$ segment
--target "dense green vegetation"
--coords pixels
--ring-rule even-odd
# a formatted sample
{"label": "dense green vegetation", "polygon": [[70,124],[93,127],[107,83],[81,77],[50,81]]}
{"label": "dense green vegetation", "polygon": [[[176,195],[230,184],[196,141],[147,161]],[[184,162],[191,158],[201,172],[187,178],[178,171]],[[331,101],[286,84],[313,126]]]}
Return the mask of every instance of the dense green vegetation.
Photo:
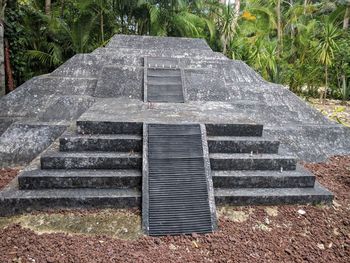
{"label": "dense green vegetation", "polygon": [[260,0],[230,1],[237,4],[223,4],[216,0],[201,0],[197,1],[185,0],[28,0],[8,1],[5,13],[5,36],[9,41],[12,69],[16,86],[33,76],[51,71],[76,53],[89,52],[100,46],[104,46],[115,33],[167,36],[204,37],[214,50],[223,52],[230,58],[243,60],[262,74],[265,79],[286,85],[294,92],[308,96],[321,96],[343,99],[349,99],[350,91],[350,33],[349,28],[350,0],[317,1],[307,0]]}

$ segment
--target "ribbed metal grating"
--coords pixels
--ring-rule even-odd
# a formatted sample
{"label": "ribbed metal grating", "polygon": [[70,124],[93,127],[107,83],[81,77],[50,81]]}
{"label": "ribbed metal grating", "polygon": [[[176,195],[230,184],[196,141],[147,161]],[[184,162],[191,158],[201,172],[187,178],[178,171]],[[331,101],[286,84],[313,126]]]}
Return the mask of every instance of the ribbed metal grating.
{"label": "ribbed metal grating", "polygon": [[168,235],[212,232],[211,216],[208,198],[208,193],[203,154],[203,150],[200,127],[199,125],[173,125],[151,124],[148,127],[148,153],[149,175],[149,235]]}
{"label": "ribbed metal grating", "polygon": [[182,85],[181,71],[178,69],[149,68],[147,71],[147,102],[171,102],[180,103],[184,102],[183,88]]}

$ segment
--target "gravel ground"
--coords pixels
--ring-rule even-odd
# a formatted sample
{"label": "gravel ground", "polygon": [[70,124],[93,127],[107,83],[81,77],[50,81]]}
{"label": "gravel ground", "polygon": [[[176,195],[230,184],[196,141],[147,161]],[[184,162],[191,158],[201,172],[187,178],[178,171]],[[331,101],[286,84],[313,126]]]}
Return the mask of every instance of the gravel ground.
{"label": "gravel ground", "polygon": [[[218,207],[219,219],[219,231],[213,234],[205,235],[180,236],[155,238],[142,236],[136,233],[138,226],[121,222],[116,222],[113,218],[116,214],[129,215],[126,220],[138,224],[139,211],[117,211],[101,210],[79,211],[64,211],[45,213],[37,213],[11,218],[2,218],[0,225],[0,262],[163,262],[318,262],[350,262],[350,156],[346,157],[333,157],[325,163],[317,164],[305,164],[317,177],[320,182],[336,194],[335,200],[332,206],[289,206],[267,207],[262,206],[246,207]],[[134,230],[133,235],[125,237],[96,230],[101,223],[104,227],[115,224],[113,231],[119,226],[127,232]],[[85,219],[90,223],[81,228]],[[62,218],[66,218],[66,225]],[[94,219],[91,224],[91,215]]]}
{"label": "gravel ground", "polygon": [[312,97],[309,101],[313,107],[314,107],[321,112],[327,117],[332,120],[342,124],[346,126],[350,127],[350,101],[346,101],[336,100],[327,99],[324,103],[318,99],[314,99]]}

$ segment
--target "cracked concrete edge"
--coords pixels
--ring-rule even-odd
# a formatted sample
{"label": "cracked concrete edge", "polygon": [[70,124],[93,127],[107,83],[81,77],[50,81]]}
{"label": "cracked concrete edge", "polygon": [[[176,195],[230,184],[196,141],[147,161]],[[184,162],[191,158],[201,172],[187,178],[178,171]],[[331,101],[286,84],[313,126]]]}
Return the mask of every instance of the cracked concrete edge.
{"label": "cracked concrete edge", "polygon": [[142,169],[142,227],[143,231],[147,236],[149,232],[149,174],[148,153],[148,125],[147,123],[143,123],[143,138]]}
{"label": "cracked concrete edge", "polygon": [[208,192],[208,198],[211,216],[211,220],[212,228],[213,231],[217,230],[218,227],[217,222],[217,217],[215,201],[213,184],[211,171],[209,154],[208,145],[207,141],[206,128],[204,124],[200,124],[201,135],[203,150],[203,154],[205,170],[206,179]]}

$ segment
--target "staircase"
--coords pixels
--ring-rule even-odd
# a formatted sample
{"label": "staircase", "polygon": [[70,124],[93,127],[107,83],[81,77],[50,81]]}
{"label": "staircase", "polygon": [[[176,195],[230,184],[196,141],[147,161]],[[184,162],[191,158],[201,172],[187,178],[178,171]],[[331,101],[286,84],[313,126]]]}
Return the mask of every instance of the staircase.
{"label": "staircase", "polygon": [[145,57],[144,60],[144,102],[161,102],[180,103],[184,103],[184,99],[183,76],[183,70],[179,68],[178,61],[177,59],[165,58]]}
{"label": "staircase", "polygon": [[[281,150],[279,141],[263,136],[263,126],[255,126],[255,131],[247,129],[237,129],[236,125],[213,125],[209,130],[207,124],[207,136],[213,184],[215,189],[215,201],[217,205],[266,205],[328,202],[332,200],[332,194],[327,190],[315,182],[315,176],[298,164],[297,159]],[[250,128],[254,129],[254,125]]]}
{"label": "staircase", "polygon": [[64,133],[58,141],[42,154],[40,158],[27,167],[18,177],[18,186],[11,186],[0,194],[0,215],[11,214],[24,211],[37,210],[52,208],[111,207],[115,208],[136,207],[141,206],[141,195],[140,191],[142,178],[141,170],[142,166],[142,141],[141,136],[142,132],[138,123],[115,123],[110,126],[106,123],[95,126],[86,126],[78,124],[77,131]]}
{"label": "staircase", "polygon": [[[18,175],[18,185],[13,184],[0,192],[0,216],[26,211],[54,208],[77,208],[106,207],[121,208],[141,206],[141,186],[143,203],[148,200],[150,207],[142,205],[144,218],[155,218],[152,230],[152,222],[143,222],[145,231],[155,235],[196,232],[209,232],[215,228],[215,205],[262,205],[295,204],[330,202],[333,197],[331,193],[316,182],[314,176],[297,163],[296,158],[288,154],[280,147],[280,143],[272,138],[263,136],[263,126],[254,124],[201,124],[202,138],[201,145],[203,152],[198,152],[198,134],[190,138],[180,134],[173,136],[177,140],[173,145],[169,138],[153,142],[156,151],[149,156],[147,147],[151,146],[144,128],[145,124],[136,122],[78,121],[76,131],[64,133],[61,138]],[[170,200],[177,200],[173,205],[181,207],[176,213],[170,209],[161,215],[159,207],[169,207],[163,196],[158,196],[151,202],[151,193],[171,196]],[[158,223],[164,220],[159,216],[166,216],[169,224],[184,221],[182,228],[175,224],[173,230],[160,227]],[[192,226],[186,229],[186,217],[190,223],[196,223],[195,213],[190,215],[192,209],[202,210],[197,216],[199,229]],[[145,188],[143,181],[148,178],[153,182],[153,188]],[[153,166],[148,168],[153,174],[146,174],[144,167],[147,162]],[[191,194],[200,193],[199,204]],[[181,200],[181,191],[191,195]],[[180,156],[190,162],[178,163]],[[175,130],[170,129],[163,135],[171,135]],[[193,175],[191,180],[179,179],[182,175],[189,178]],[[162,174],[170,177],[158,177]],[[206,182],[202,181],[206,173]],[[205,215],[201,221],[199,215]],[[166,166],[172,170],[165,171]],[[196,183],[191,185],[192,178]],[[156,134],[153,139],[161,136]],[[210,210],[208,214],[208,201]],[[171,187],[167,189],[162,186]]]}

